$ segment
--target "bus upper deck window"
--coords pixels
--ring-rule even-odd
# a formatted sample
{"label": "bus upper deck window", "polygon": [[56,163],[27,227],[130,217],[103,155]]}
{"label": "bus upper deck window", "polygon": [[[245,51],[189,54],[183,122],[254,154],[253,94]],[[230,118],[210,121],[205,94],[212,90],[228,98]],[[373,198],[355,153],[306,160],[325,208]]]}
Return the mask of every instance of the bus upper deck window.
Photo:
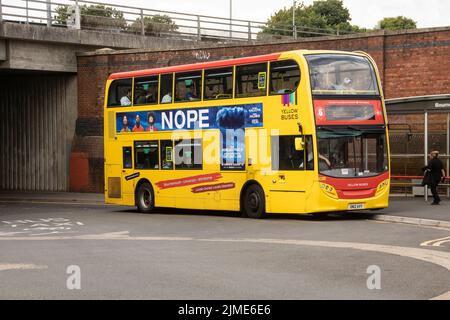
{"label": "bus upper deck window", "polygon": [[148,76],[150,77],[135,78],[134,83],[134,105],[140,105],[153,104],[157,103],[158,99],[158,76]]}
{"label": "bus upper deck window", "polygon": [[261,64],[244,65],[236,67],[236,86],[235,90],[237,98],[245,97],[249,97],[260,96],[266,95],[266,86],[267,78],[266,80],[267,70],[267,63],[259,63]]}
{"label": "bus upper deck window", "polygon": [[192,101],[201,100],[202,73],[201,71],[194,71],[196,72],[177,73],[175,77],[175,102],[186,101]]}
{"label": "bus upper deck window", "polygon": [[111,84],[109,88],[108,95],[108,107],[132,106],[132,94],[131,90],[132,86],[132,79],[117,79],[119,80],[114,80]]}
{"label": "bus upper deck window", "polygon": [[173,74],[163,74],[165,75],[161,75],[160,86],[160,96],[159,94],[160,99],[160,103],[171,103],[173,100]]}
{"label": "bus upper deck window", "polygon": [[204,77],[205,77],[204,84],[204,100],[219,99],[227,99],[232,98],[233,71],[232,66],[227,68],[205,70]]}
{"label": "bus upper deck window", "polygon": [[285,60],[283,61],[275,61],[270,63],[270,94],[273,95],[284,94],[288,94],[294,92],[297,88],[300,81],[300,70],[298,64],[293,60]]}

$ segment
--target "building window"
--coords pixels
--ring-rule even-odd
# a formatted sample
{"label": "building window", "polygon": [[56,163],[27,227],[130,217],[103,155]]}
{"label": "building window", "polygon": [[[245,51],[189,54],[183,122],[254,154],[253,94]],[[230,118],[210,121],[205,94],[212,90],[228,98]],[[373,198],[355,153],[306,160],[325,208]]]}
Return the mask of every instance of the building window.
{"label": "building window", "polygon": [[202,71],[197,71],[195,72],[181,73],[177,73],[175,77],[175,102],[188,101],[192,101],[201,100],[202,75]]}
{"label": "building window", "polygon": [[227,68],[215,69],[205,70],[204,75],[204,100],[221,99],[228,99],[232,98],[233,74],[233,67]]}
{"label": "building window", "polygon": [[159,158],[158,145],[158,141],[135,141],[135,169],[159,169]]}
{"label": "building window", "polygon": [[300,81],[300,70],[298,64],[293,60],[286,60],[282,61],[275,61],[270,63],[270,95],[285,94],[290,94],[296,90]]}
{"label": "building window", "polygon": [[149,76],[151,77],[134,78],[134,93],[133,95],[134,99],[134,105],[138,105],[155,104],[158,102],[158,76]]}
{"label": "building window", "polygon": [[267,64],[265,63],[258,64],[239,66],[236,67],[236,86],[235,90],[237,98],[246,97],[262,96],[266,94],[266,86]]}
{"label": "building window", "polygon": [[175,141],[175,169],[202,169],[202,143],[201,139],[184,139]]}
{"label": "building window", "polygon": [[119,80],[114,80],[111,84],[109,88],[108,97],[108,107],[132,106],[132,79],[117,79]]}

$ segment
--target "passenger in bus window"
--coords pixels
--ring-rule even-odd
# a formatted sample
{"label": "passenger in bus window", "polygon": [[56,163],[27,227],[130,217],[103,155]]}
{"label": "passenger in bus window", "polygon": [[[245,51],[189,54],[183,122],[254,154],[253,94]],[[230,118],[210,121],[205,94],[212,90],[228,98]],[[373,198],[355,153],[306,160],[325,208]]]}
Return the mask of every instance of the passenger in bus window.
{"label": "passenger in bus window", "polygon": [[172,99],[171,92],[168,92],[168,93],[164,95],[161,101],[161,103],[171,103],[172,101]]}
{"label": "passenger in bus window", "polygon": [[198,98],[197,98],[194,85],[189,85],[191,86],[187,86],[186,89],[185,100],[190,101],[198,100]]}
{"label": "passenger in bus window", "polygon": [[140,115],[138,115],[140,114],[136,115],[136,119],[135,123],[136,123],[132,130],[134,132],[143,132],[144,130],[145,129],[141,126],[140,119]]}
{"label": "passenger in bus window", "polygon": [[123,127],[120,132],[130,132],[130,129],[128,127],[128,122],[127,117],[125,114],[122,121],[123,125]]}
{"label": "passenger in bus window", "polygon": [[137,104],[144,104],[155,103],[157,98],[156,97],[155,87],[151,86],[145,91],[143,90],[141,94],[138,98],[137,100]]}
{"label": "passenger in bus window", "polygon": [[149,124],[146,130],[146,131],[151,132],[157,131],[157,127],[155,125],[155,116],[153,112],[149,112],[147,117],[148,123]]}
{"label": "passenger in bus window", "polygon": [[121,106],[130,106],[132,104],[131,101],[131,88],[128,88],[127,90],[127,94],[120,99]]}

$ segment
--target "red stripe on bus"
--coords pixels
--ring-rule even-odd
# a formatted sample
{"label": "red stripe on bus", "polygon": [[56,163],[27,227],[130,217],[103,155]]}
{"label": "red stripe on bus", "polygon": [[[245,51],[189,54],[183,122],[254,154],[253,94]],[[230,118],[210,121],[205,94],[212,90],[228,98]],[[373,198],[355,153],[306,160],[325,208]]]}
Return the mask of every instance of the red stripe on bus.
{"label": "red stripe on bus", "polygon": [[159,68],[139,70],[126,72],[114,73],[109,76],[108,80],[123,78],[139,77],[143,76],[154,75],[177,72],[193,71],[207,68],[211,68],[226,67],[236,65],[273,61],[278,59],[281,53],[272,53],[272,54],[232,59],[198,63],[183,65]]}

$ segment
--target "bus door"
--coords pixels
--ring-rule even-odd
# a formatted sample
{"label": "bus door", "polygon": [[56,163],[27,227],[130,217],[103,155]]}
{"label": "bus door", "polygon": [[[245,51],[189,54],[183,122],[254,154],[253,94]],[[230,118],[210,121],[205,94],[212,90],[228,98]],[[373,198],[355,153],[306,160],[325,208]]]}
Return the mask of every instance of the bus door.
{"label": "bus door", "polygon": [[[310,144],[311,136],[285,135],[287,136],[272,136],[271,142],[272,158],[272,165],[273,173],[269,189],[270,195],[270,211],[278,213],[301,213],[305,211],[305,206],[306,196],[313,182],[314,173],[313,169],[314,159]],[[296,146],[296,137],[302,139],[297,141],[297,144],[301,142],[301,146]]]}
{"label": "bus door", "polygon": [[122,146],[122,167],[121,171],[122,191],[122,199],[125,203],[130,204],[134,204],[134,194],[135,180],[139,177],[139,173],[135,173],[133,167],[133,149],[131,143],[127,143]]}

